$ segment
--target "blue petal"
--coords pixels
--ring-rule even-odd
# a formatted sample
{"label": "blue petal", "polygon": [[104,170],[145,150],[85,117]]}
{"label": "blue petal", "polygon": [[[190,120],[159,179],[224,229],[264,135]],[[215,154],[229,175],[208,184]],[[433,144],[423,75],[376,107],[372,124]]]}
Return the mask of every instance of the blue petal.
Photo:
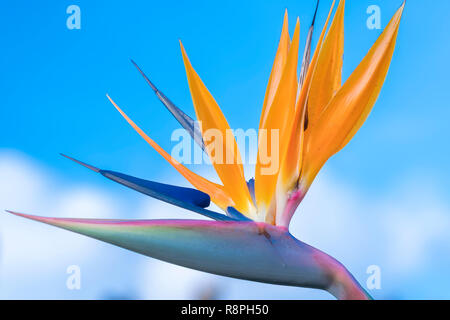
{"label": "blue petal", "polygon": [[181,125],[191,136],[198,145],[205,151],[205,147],[199,127],[196,121],[195,121],[176,106],[160,91],[157,88],[133,60],[130,60],[133,64],[138,70],[153,90],[159,99],[172,114]]}
{"label": "blue petal", "polygon": [[203,208],[210,206],[210,198],[207,194],[195,189],[176,186],[150,181],[138,178],[117,172],[106,170],[100,170],[99,173],[109,179],[149,196],[163,201],[170,202],[169,199],[172,198]]}
{"label": "blue petal", "polygon": [[219,221],[233,221],[237,220],[222,214],[205,209],[210,203],[210,196],[198,190],[159,183],[141,179],[117,172],[106,170],[102,170],[68,156],[61,154],[65,157],[96,172],[101,174],[109,179],[142,193],[157,199],[185,209],[195,212],[212,219]]}
{"label": "blue petal", "polygon": [[233,220],[242,221],[253,221],[253,220],[247,217],[233,207],[228,207],[227,209],[227,213],[229,217],[235,219]]}
{"label": "blue petal", "polygon": [[252,178],[247,183],[248,188],[254,205],[256,206],[255,189],[255,180],[256,179]]}

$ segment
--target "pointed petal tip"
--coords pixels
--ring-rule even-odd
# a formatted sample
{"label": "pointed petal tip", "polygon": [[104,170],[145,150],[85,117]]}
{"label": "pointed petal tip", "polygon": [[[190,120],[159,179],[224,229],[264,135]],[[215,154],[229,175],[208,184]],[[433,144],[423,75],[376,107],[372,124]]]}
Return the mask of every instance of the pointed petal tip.
{"label": "pointed petal tip", "polygon": [[183,128],[187,130],[197,144],[205,151],[205,146],[200,132],[193,119],[185,113],[172,102],[169,98],[165,96],[147,76],[139,66],[131,59],[130,59],[133,64],[137,69],[154,92],[160,101],[172,114],[182,126]]}
{"label": "pointed petal tip", "polygon": [[62,153],[60,153],[60,155],[79,164],[95,172],[100,172],[100,169],[96,167],[83,162],[71,157],[66,155]]}
{"label": "pointed petal tip", "polygon": [[189,59],[187,55],[187,53],[183,44],[181,40],[179,40],[180,47],[182,54],[183,60],[186,68],[186,63],[188,62],[190,63]]}
{"label": "pointed petal tip", "polygon": [[18,216],[29,219],[39,221],[41,221],[45,219],[44,217],[35,216],[27,214],[21,213],[14,211],[9,210],[5,210],[5,212],[6,212],[13,215]]}
{"label": "pointed petal tip", "polygon": [[299,42],[300,34],[300,19],[301,18],[297,17],[295,29],[294,34],[292,40],[293,42],[298,40]]}
{"label": "pointed petal tip", "polygon": [[113,105],[120,113],[124,113],[123,112],[113,100],[107,93],[106,96],[108,99]]}
{"label": "pointed petal tip", "polygon": [[158,91],[158,90],[155,85],[154,85],[143,71],[133,59],[130,59],[131,62],[139,72],[144,78],[146,81],[150,86],[155,93],[159,92]]}
{"label": "pointed petal tip", "polygon": [[300,18],[298,17],[297,16],[295,29],[293,37],[292,41],[293,40],[294,42],[295,38],[295,37],[299,37],[300,27]]}
{"label": "pointed petal tip", "polygon": [[300,18],[298,17],[297,16],[296,23],[293,36],[292,39],[292,41],[291,46],[292,44],[293,43],[295,43],[293,42],[297,40],[295,39],[300,37]]}
{"label": "pointed petal tip", "polygon": [[315,24],[315,22],[319,6],[320,0],[317,0],[317,2],[316,6],[315,11],[311,25],[313,27]]}
{"label": "pointed petal tip", "polygon": [[4,211],[7,213],[18,216],[27,217],[28,217],[28,215],[23,213],[21,213],[14,211],[5,209]]}
{"label": "pointed petal tip", "polygon": [[401,5],[397,10],[391,19],[390,23],[391,22],[395,23],[393,24],[398,24],[403,14],[404,9],[406,4],[406,0],[404,0]]}
{"label": "pointed petal tip", "polygon": [[[287,8],[286,7],[283,19],[282,34],[284,33],[287,34],[289,33],[288,28],[289,23],[288,12]],[[288,37],[289,39],[289,34]]]}

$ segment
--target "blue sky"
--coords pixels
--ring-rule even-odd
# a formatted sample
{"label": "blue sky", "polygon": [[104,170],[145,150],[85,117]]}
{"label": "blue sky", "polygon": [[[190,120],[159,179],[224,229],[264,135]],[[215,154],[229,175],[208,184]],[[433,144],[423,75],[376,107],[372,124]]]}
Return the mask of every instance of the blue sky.
{"label": "blue sky", "polygon": [[[266,86],[279,37],[284,11],[288,7],[291,35],[298,14],[301,21],[301,43],[304,43],[315,6],[314,0],[279,1],[128,1],[19,1],[1,2],[0,7],[0,39],[2,43],[0,89],[2,100],[0,107],[0,150],[18,152],[48,171],[65,185],[86,183],[123,198],[125,205],[137,201],[135,195],[98,177],[60,157],[59,151],[99,166],[159,181],[169,180],[185,184],[182,178],[127,125],[105,97],[106,92],[167,151],[171,149],[170,135],[179,125],[162,106],[128,60],[133,58],[168,97],[189,114],[194,114],[178,42],[181,38],[194,66],[218,102],[233,128],[257,128]],[[337,181],[374,198],[392,195],[394,186],[410,183],[418,188],[418,195],[430,193],[446,206],[450,193],[449,110],[450,92],[448,86],[450,39],[449,0],[424,1],[409,0],[406,6],[390,71],[379,99],[369,119],[351,143],[328,163],[318,179],[326,179],[325,175],[330,175]],[[383,29],[400,4],[401,0],[349,0],[346,7],[345,20],[345,48],[343,78],[347,78],[382,31],[366,28],[366,8],[372,4],[380,5]],[[66,7],[76,3],[81,9],[81,30],[69,30],[66,26]],[[331,0],[322,0],[317,20],[318,30],[323,25]]]}
{"label": "blue sky", "polygon": [[[170,134],[178,125],[157,100],[127,59],[134,58],[163,91],[175,102],[193,116],[193,109],[177,39],[182,39],[195,67],[221,106],[233,128],[257,128],[265,89],[279,35],[284,9],[288,7],[292,32],[297,14],[301,18],[303,44],[316,1],[296,1],[220,2],[164,2],[138,1],[125,5],[112,1],[78,1],[82,14],[82,30],[68,30],[65,23],[67,2],[18,2],[3,3],[1,21],[3,49],[2,53],[0,86],[3,96],[0,112],[2,147],[18,149],[73,177],[79,176],[79,170],[58,156],[58,152],[65,152],[104,166],[144,174],[154,178],[172,169],[129,128],[105,98],[107,92],[163,146],[171,149]],[[344,177],[375,190],[412,170],[426,169],[441,179],[446,189],[450,189],[448,138],[447,120],[450,114],[447,104],[450,92],[447,88],[449,45],[449,22],[444,13],[450,10],[448,1],[434,1],[432,6],[422,1],[412,0],[407,4],[391,69],[380,97],[369,120],[350,145],[328,164]],[[381,31],[366,29],[367,5],[377,3],[381,8],[383,28],[401,1],[348,1],[346,13],[346,38],[344,62],[344,79],[349,75],[368,50]],[[322,26],[331,1],[322,1],[317,25]],[[148,170],[155,165],[165,170]]]}

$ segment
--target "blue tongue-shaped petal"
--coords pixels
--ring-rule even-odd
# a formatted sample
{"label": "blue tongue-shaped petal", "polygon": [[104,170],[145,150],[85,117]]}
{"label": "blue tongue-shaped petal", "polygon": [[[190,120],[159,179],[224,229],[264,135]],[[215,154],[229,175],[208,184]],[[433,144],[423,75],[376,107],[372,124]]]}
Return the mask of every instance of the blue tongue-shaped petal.
{"label": "blue tongue-shaped petal", "polygon": [[210,202],[210,198],[207,194],[195,189],[175,186],[159,183],[138,178],[117,172],[106,170],[102,170],[63,154],[61,155],[96,172],[101,174],[107,178],[132,189],[157,199],[191,211],[195,212],[212,219],[220,221],[227,221],[236,220],[225,215],[208,210],[203,208],[209,207]]}
{"label": "blue tongue-shaped petal", "polygon": [[152,89],[158,98],[164,105],[172,114],[181,125],[191,136],[198,145],[205,151],[205,146],[203,141],[201,132],[197,122],[190,117],[179,108],[167,97],[160,91],[158,89],[151,81],[135,62],[131,60],[133,64],[141,74]]}
{"label": "blue tongue-shaped petal", "polygon": [[247,217],[233,207],[228,207],[227,210],[227,215],[231,218],[235,220],[242,221],[253,221],[253,220]]}
{"label": "blue tongue-shaped petal", "polygon": [[179,200],[203,208],[210,206],[210,198],[207,194],[195,189],[176,186],[150,181],[138,178],[121,173],[108,170],[101,170],[98,172],[107,178],[119,183],[130,188],[154,198],[165,201],[169,198],[175,198]]}

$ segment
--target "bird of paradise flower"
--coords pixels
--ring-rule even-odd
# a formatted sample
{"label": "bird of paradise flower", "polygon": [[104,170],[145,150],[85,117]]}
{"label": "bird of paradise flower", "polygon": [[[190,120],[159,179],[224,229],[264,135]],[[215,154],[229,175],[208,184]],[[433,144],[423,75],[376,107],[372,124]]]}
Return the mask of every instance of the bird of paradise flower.
{"label": "bird of paradise flower", "polygon": [[[136,125],[108,95],[108,98],[131,126],[182,175],[197,189],[184,188],[140,179],[114,171],[102,170],[66,156],[103,176],[147,195],[200,214],[214,220],[102,220],[40,217],[7,211],[14,214],[69,230],[158,259],[186,267],[219,275],[274,284],[305,287],[326,290],[339,299],[371,299],[369,295],[343,265],[329,255],[300,241],[290,234],[288,229],[291,218],[319,171],[328,159],[342,149],[353,137],[367,118],[379,94],[392,58],[404,5],[400,7],[369,52],[342,86],[341,78],[344,37],[344,14],[345,0],[341,0],[327,33],[327,27],[335,4],[334,0],[314,53],[310,58],[312,37],[317,9],[307,38],[300,76],[297,76],[300,25],[298,18],[292,40],[289,35],[286,11],[278,48],[266,92],[260,122],[260,132],[278,130],[280,139],[280,166],[274,174],[263,174],[264,164],[258,156],[254,179],[246,182],[242,164],[235,140],[223,147],[224,151],[237,150],[231,163],[212,163],[222,183],[216,184],[194,173],[169,155]],[[133,62],[161,101],[210,157],[212,151],[202,142],[207,129],[219,130],[225,136],[229,126],[217,103],[191,65],[183,46],[180,42],[189,85],[197,118],[202,123],[202,127],[177,107],[151,82],[137,65]],[[207,209],[211,201],[226,213],[222,214]],[[260,137],[259,148],[265,140]]]}

